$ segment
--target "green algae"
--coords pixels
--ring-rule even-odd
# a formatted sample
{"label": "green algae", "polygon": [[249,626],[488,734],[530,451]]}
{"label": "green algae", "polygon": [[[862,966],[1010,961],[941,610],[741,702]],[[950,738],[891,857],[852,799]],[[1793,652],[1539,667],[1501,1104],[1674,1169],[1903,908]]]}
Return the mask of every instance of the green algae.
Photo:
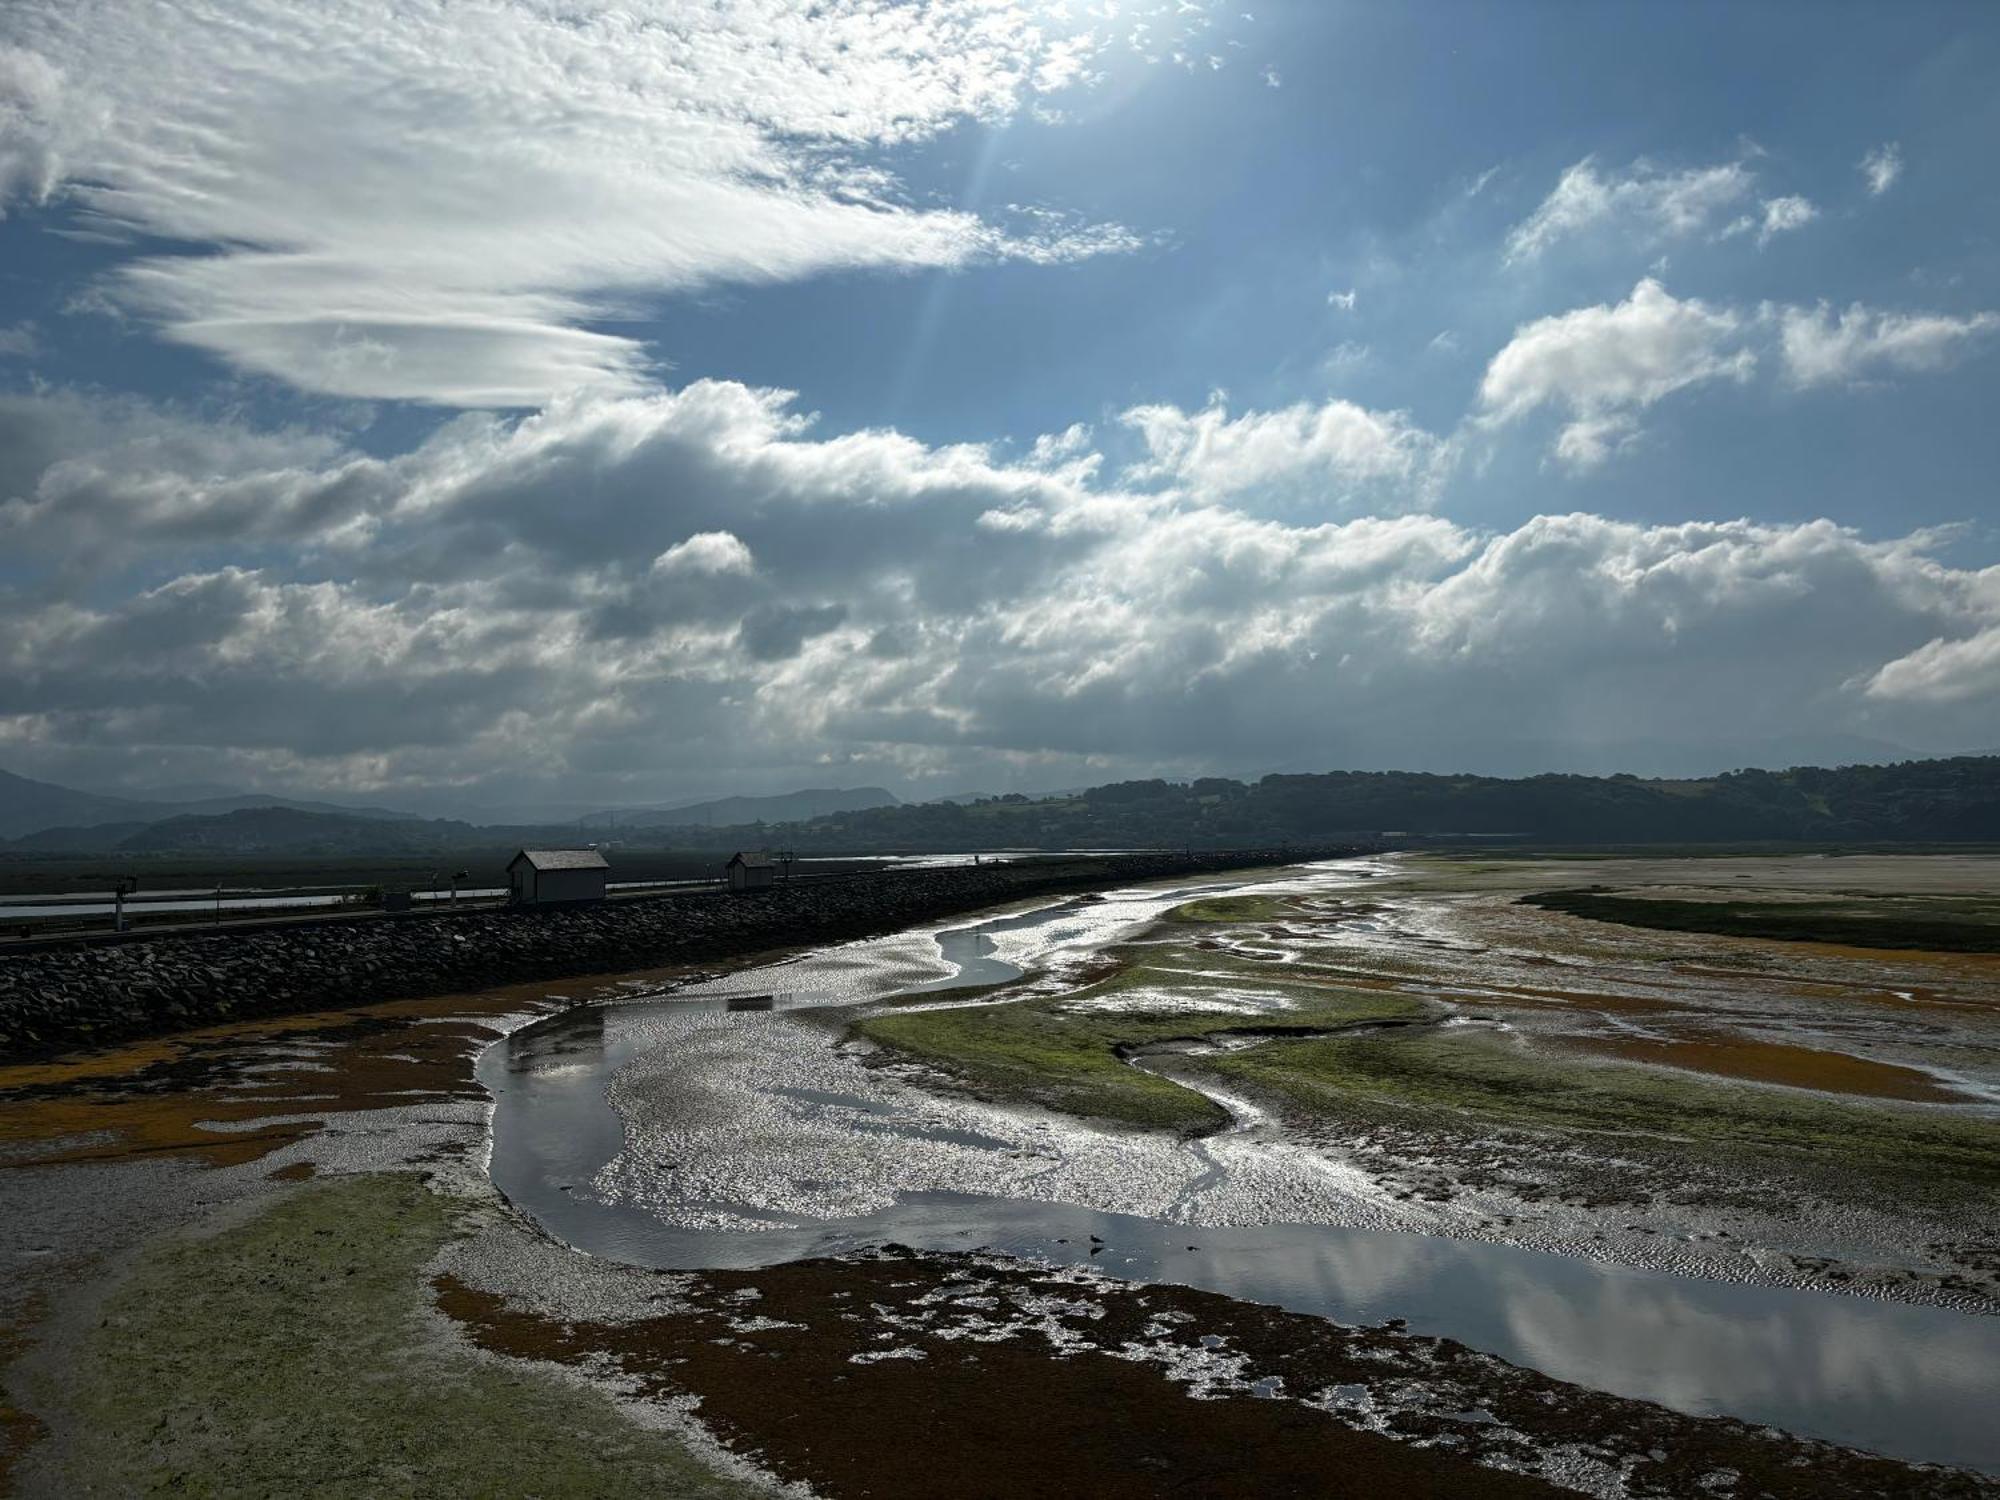
{"label": "green algae", "polygon": [[[1198,1135],[1226,1124],[1227,1114],[1209,1098],[1166,1079],[1130,1066],[1120,1051],[1170,1039],[1290,1029],[1302,1032],[1428,1017],[1438,1012],[1423,1000],[1385,990],[1353,988],[1307,965],[1263,963],[1225,951],[1197,948],[1192,939],[1123,949],[1118,973],[1066,995],[875,1016],[857,1023],[854,1030],[877,1044],[940,1069],[979,1095],[1129,1125]],[[1281,920],[1301,913],[1287,897],[1248,896],[1190,903],[1169,914],[1169,920],[1215,927]],[[1269,1008],[1250,1012],[1216,998],[1231,991],[1252,992]]]}
{"label": "green algae", "polygon": [[1165,914],[1166,920],[1187,923],[1219,924],[1281,921],[1299,914],[1295,898],[1282,895],[1253,894],[1240,896],[1197,899],[1176,907]]}
{"label": "green algae", "polygon": [[734,1497],[758,1492],[706,1469],[680,1442],[632,1423],[610,1400],[562,1379],[457,1350],[425,1323],[425,1266],[459,1231],[455,1207],[406,1173],[312,1182],[246,1222],[206,1238],[173,1237],[144,1252],[68,1361],[56,1424],[61,1434],[28,1482],[51,1493],[366,1496],[601,1496]]}
{"label": "green algae", "polygon": [[1641,1156],[1662,1148],[1758,1163],[1763,1170],[1860,1171],[1918,1194],[2000,1191],[2000,1134],[1990,1121],[1930,1110],[1853,1105],[1822,1095],[1709,1081],[1663,1068],[1549,1055],[1504,1033],[1452,1029],[1280,1043],[1207,1061],[1207,1069],[1237,1083],[1269,1090],[1320,1121],[1389,1122],[1475,1137],[1506,1130],[1598,1138]]}

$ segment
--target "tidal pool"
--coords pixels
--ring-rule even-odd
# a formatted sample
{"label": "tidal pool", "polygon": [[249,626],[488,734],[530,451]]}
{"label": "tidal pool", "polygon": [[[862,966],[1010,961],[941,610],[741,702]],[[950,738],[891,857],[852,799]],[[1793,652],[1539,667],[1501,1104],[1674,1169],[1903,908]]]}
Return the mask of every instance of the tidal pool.
{"label": "tidal pool", "polygon": [[1227,1136],[1191,1144],[931,1097],[839,1053],[828,1030],[787,1012],[917,993],[948,1002],[950,988],[1006,982],[1058,955],[1088,953],[1193,896],[1244,889],[1341,890],[1368,872],[1359,861],[1254,886],[1147,887],[825,951],[795,963],[739,973],[668,999],[577,1009],[513,1034],[482,1057],[479,1076],[496,1098],[491,1169],[496,1186],[555,1237],[590,1254],[663,1269],[758,1267],[893,1241],[924,1250],[982,1250],[1093,1267],[1111,1276],[1184,1284],[1353,1324],[1403,1318],[1414,1332],[1448,1337],[1564,1380],[1698,1414],[1723,1413],[1904,1458],[2000,1471],[2000,1324],[1980,1316],[1807,1290],[1753,1286],[1623,1267],[1520,1247],[1382,1228],[1395,1217],[1326,1165]]}

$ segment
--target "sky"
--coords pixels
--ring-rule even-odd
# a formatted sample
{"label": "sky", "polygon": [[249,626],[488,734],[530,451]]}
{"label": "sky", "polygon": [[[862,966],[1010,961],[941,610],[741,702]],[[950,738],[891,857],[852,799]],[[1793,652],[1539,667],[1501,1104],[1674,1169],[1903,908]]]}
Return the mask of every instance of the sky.
{"label": "sky", "polygon": [[11,0],[0,12],[0,767],[104,791],[208,786],[326,795],[441,811],[640,803],[823,785],[882,785],[906,797],[1067,787],[1130,777],[1354,769],[1675,773],[2000,749],[2000,13],[1988,4],[1353,4],[1324,0]]}

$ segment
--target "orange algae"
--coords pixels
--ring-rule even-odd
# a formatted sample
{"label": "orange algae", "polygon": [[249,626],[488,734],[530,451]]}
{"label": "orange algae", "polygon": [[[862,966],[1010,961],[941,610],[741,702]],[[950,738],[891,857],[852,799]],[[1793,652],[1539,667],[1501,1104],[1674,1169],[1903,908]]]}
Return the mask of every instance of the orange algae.
{"label": "orange algae", "polygon": [[[408,1002],[229,1025],[52,1062],[0,1068],[0,1168],[170,1155],[217,1167],[251,1162],[319,1132],[328,1113],[482,1097],[472,1079],[472,1058],[494,1030],[464,1014],[468,1001]],[[304,1061],[311,1070],[290,1071]]]}
{"label": "orange algae", "polygon": [[1619,1060],[1762,1083],[1855,1096],[1932,1103],[1966,1103],[1967,1098],[1916,1069],[1859,1058],[1840,1052],[1749,1039],[1656,1041],[1644,1039],[1567,1038],[1564,1045]]}

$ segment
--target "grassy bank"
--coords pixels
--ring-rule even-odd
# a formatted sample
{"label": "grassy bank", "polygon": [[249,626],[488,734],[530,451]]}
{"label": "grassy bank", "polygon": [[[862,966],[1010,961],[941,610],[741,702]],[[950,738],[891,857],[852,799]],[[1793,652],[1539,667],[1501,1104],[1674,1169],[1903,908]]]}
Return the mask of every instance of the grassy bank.
{"label": "grassy bank", "polygon": [[1294,963],[1279,967],[1203,942],[1201,926],[1275,921],[1297,911],[1286,897],[1252,896],[1190,903],[1170,915],[1189,931],[1185,939],[1130,948],[1116,955],[1123,965],[1113,976],[1057,997],[883,1015],[857,1024],[859,1035],[945,1072],[978,1095],[1147,1128],[1198,1134],[1226,1123],[1224,1112],[1198,1093],[1130,1066],[1118,1050],[1168,1039],[1285,1027],[1307,1031],[1429,1015],[1432,1008],[1406,995],[1345,985],[1336,977]]}
{"label": "grassy bank", "polygon": [[554,1377],[497,1365],[449,1347],[421,1325],[425,1264],[454,1234],[452,1207],[410,1175],[384,1174],[308,1184],[243,1224],[209,1238],[167,1241],[142,1257],[65,1366],[59,1439],[21,1478],[48,1493],[355,1496],[468,1495],[727,1497],[754,1493],[712,1473],[672,1438],[637,1427],[602,1397]]}
{"label": "grassy bank", "polygon": [[1954,1115],[1853,1105],[1808,1092],[1741,1087],[1664,1069],[1591,1062],[1531,1050],[1504,1033],[1454,1030],[1283,1043],[1214,1059],[1207,1065],[1222,1077],[1286,1097],[1307,1114],[1329,1123],[1387,1123],[1481,1139],[1506,1131],[1594,1137],[1618,1150],[1643,1155],[1692,1153],[1773,1170],[1854,1171],[1948,1198],[1966,1191],[2000,1192],[2000,1136],[1987,1121]]}

